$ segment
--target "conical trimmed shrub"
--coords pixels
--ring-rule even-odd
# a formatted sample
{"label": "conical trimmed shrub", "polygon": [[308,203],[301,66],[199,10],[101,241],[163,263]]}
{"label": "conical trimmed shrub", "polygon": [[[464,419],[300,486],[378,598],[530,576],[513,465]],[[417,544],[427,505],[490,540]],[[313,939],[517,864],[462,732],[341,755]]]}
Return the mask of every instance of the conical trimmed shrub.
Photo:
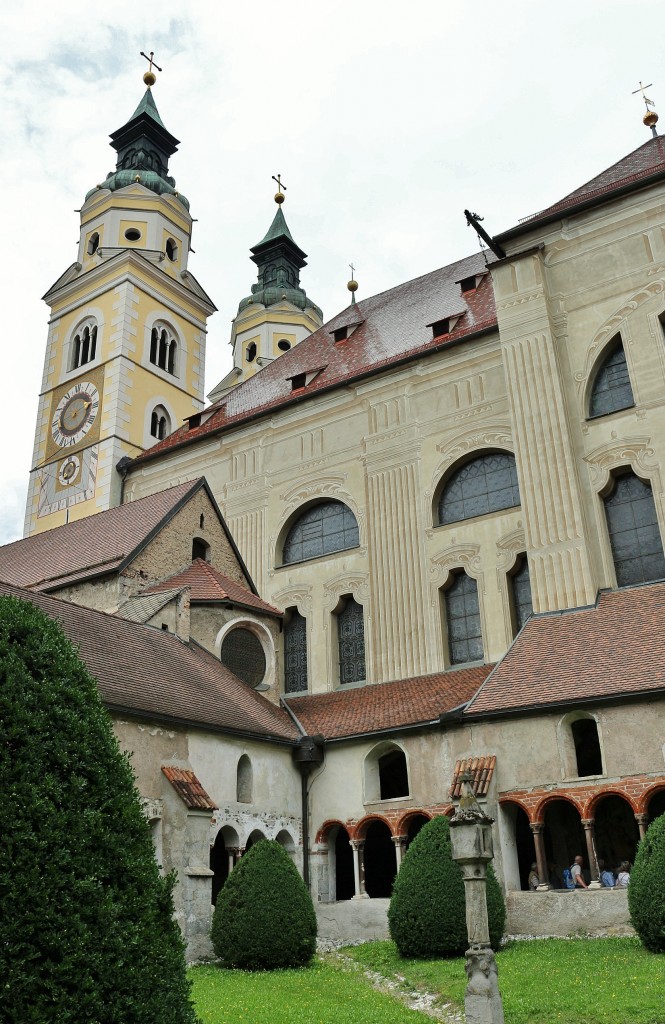
{"label": "conical trimmed shrub", "polygon": [[98,1024],[103,1021],[130,1024],[193,1024],[198,1020],[190,1002],[181,935],[172,915],[171,881],[160,876],[129,762],[120,750],[94,681],[57,624],[32,604],[0,596],[0,952],[0,1019],[5,1024]]}
{"label": "conical trimmed shrub", "polygon": [[644,837],[639,844],[628,888],[628,902],[632,924],[645,947],[653,952],[661,953],[665,952],[665,814],[655,819],[648,828]]}
{"label": "conical trimmed shrub", "polygon": [[259,840],[241,859],[228,878],[218,896],[213,919],[211,937],[215,952],[225,966],[254,970],[265,970],[303,966],[311,960],[316,948],[317,922],[311,898],[295,866],[282,846],[275,841]]}
{"label": "conical trimmed shrub", "polygon": [[[449,957],[462,955],[468,946],[466,925],[464,885],[460,866],[452,860],[449,821],[444,815],[434,818],[423,827],[409,847],[395,882],[388,914],[390,933],[402,957],[425,958]],[[505,904],[499,884],[490,865],[487,880],[487,897],[490,939],[493,949],[498,948],[505,924]]]}

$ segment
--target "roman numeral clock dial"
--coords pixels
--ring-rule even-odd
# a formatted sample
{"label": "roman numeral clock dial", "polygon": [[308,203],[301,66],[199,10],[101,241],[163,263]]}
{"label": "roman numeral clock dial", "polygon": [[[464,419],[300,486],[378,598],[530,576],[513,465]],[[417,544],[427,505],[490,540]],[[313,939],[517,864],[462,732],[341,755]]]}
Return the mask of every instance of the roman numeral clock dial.
{"label": "roman numeral clock dial", "polygon": [[99,394],[97,388],[90,382],[83,381],[76,384],[63,395],[56,408],[51,425],[51,430],[54,441],[59,447],[64,448],[72,447],[80,443],[90,430],[95,420],[99,410]]}

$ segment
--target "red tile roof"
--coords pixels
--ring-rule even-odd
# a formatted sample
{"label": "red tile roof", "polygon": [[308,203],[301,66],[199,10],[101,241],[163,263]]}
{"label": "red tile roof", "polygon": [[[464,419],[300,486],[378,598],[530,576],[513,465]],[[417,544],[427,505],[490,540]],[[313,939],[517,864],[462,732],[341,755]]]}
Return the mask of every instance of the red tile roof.
{"label": "red tile roof", "polygon": [[525,709],[574,704],[615,697],[625,697],[662,692],[665,685],[665,582],[602,593],[595,607],[532,617],[527,622],[504,658],[489,676],[466,710],[465,717],[513,712]]}
{"label": "red tile roof", "polygon": [[259,598],[248,589],[235,582],[220,572],[209,563],[201,559],[197,559],[184,570],[142,591],[141,596],[149,595],[188,586],[191,590],[190,601],[196,603],[206,603],[223,602],[241,606],[265,614],[282,617],[283,612]]}
{"label": "red tile roof", "polygon": [[162,765],[160,769],[189,809],[210,810],[218,809],[216,805],[206,792],[193,771],[168,765]]}
{"label": "red tile roof", "polygon": [[147,541],[155,530],[169,519],[205,481],[200,478],[90,516],[33,536],[0,547],[0,579],[18,586],[47,591],[82,579],[116,571]]}
{"label": "red tile roof", "polygon": [[276,706],[236,677],[213,656],[194,643],[186,644],[173,634],[79,606],[42,594],[16,588],[0,583],[0,592],[30,601],[58,621],[98,683],[104,703],[113,712],[138,716],[164,722],[185,723],[224,732],[239,733],[291,742],[299,738],[299,734],[286,711]]}
{"label": "red tile roof", "polygon": [[[216,431],[223,431],[246,420],[328,389],[342,386],[357,378],[386,369],[402,361],[419,358],[435,350],[496,327],[496,311],[490,274],[485,273],[477,288],[462,294],[459,281],[486,272],[485,254],[479,252],[455,263],[362,301],[344,310],[320,329],[224,396],[203,415],[204,422],[190,430],[186,425],[135,459],[134,465],[154,458],[180,444],[193,442]],[[455,315],[460,317],[451,333],[434,340],[429,325]],[[321,369],[310,385],[293,392],[292,377]],[[332,333],[336,329],[359,321],[359,325],[347,340],[335,343]],[[495,258],[488,252],[487,257],[491,262]]]}
{"label": "red tile roof", "polygon": [[308,735],[320,734],[329,739],[338,739],[434,722],[443,713],[451,711],[466,703],[476,691],[493,667],[485,665],[385,683],[370,684],[362,687],[334,691],[326,694],[288,697],[288,704]]}
{"label": "red tile roof", "polygon": [[487,796],[488,791],[496,764],[496,755],[487,755],[480,757],[474,757],[458,760],[455,765],[454,775],[449,794],[452,799],[459,799],[461,792],[461,776],[468,771],[473,775],[472,787],[476,796]]}
{"label": "red tile roof", "polygon": [[529,231],[535,226],[555,219],[561,214],[574,212],[578,208],[611,198],[615,192],[626,189],[642,187],[653,179],[657,180],[665,174],[665,137],[658,136],[651,139],[619,161],[559,201],[525,220],[515,227],[496,236],[496,241],[500,243],[504,240]]}

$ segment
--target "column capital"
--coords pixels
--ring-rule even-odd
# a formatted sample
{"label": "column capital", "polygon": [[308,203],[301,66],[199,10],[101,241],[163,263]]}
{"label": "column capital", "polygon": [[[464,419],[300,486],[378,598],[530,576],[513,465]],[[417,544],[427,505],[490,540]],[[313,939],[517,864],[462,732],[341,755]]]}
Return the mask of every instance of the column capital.
{"label": "column capital", "polygon": [[349,841],[352,849],[356,851],[360,851],[364,849],[365,841],[364,839],[357,840],[353,839]]}
{"label": "column capital", "polygon": [[587,830],[593,828],[595,822],[595,818],[589,818],[585,819],[581,819],[581,823],[584,829]]}
{"label": "column capital", "polygon": [[639,812],[634,815],[636,821],[640,824],[648,824],[649,818],[649,814],[645,812]]}
{"label": "column capital", "polygon": [[529,825],[530,829],[534,835],[542,833],[545,827],[544,822],[530,822]]}
{"label": "column capital", "polygon": [[399,845],[407,841],[407,835],[393,835],[391,838],[394,844]]}

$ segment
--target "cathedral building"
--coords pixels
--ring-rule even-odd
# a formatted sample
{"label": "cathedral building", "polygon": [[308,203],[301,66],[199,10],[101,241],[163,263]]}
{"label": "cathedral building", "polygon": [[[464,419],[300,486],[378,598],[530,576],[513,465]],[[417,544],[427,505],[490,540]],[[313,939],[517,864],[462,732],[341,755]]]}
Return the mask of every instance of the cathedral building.
{"label": "cathedral building", "polygon": [[[561,897],[561,871],[582,853],[590,881],[598,878],[598,858],[611,865],[631,857],[650,820],[665,812],[665,554],[665,141],[657,135],[560,201],[494,238],[481,231],[486,249],[349,306],[326,323],[299,283],[306,256],[290,235],[280,204],[267,236],[251,250],[259,278],[232,325],[234,368],[203,403],[205,321],[215,308],[186,267],[192,218],[166,167],[177,142],[164,128],[149,90],[128,124],[111,137],[119,165],[83,204],[79,260],[45,296],[53,308],[24,540],[0,549],[0,581],[59,617],[95,673],[122,744],[131,751],[161,861],[178,872],[177,907],[193,956],[205,951],[211,902],[242,851],[261,834],[285,843],[312,889],[322,934],[342,938],[383,935],[390,887],[410,841],[430,816],[450,812],[465,768],[495,823],[496,868],[507,894],[510,932],[564,934],[587,928],[627,928],[626,893],[605,889]],[[524,892],[534,860],[543,891]]]}

